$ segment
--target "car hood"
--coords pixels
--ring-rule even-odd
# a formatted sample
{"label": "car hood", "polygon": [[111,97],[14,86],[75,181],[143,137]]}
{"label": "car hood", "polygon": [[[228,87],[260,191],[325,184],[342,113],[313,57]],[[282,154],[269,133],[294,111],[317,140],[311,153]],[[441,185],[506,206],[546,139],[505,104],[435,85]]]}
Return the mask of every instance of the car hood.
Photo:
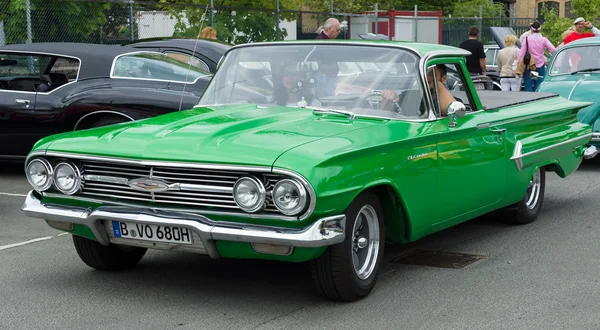
{"label": "car hood", "polygon": [[519,49],[521,47],[521,43],[519,39],[520,34],[518,34],[510,27],[490,27],[490,31],[493,39],[495,40],[498,45],[500,49],[505,48],[505,43],[504,41],[506,37],[507,36],[511,34],[517,36],[516,45]]}
{"label": "car hood", "polygon": [[547,92],[556,93],[567,99],[578,101],[583,101],[594,102],[594,104],[584,108],[578,112],[577,117],[579,121],[593,126],[595,131],[600,130],[600,122],[597,121],[600,116],[600,95],[596,92],[600,83],[600,74],[576,74],[574,75],[567,75],[554,77],[551,81],[547,80],[542,83],[537,91],[540,92]]}
{"label": "car hood", "polygon": [[283,107],[259,107],[255,105],[226,106],[198,108],[164,115],[140,121],[113,125],[59,135],[52,141],[43,141],[36,144],[40,148],[46,146],[48,151],[138,159],[247,165],[264,166],[271,166],[280,155],[290,149],[323,138],[379,124],[385,121],[359,118],[350,122],[345,116],[335,115],[327,116],[315,115],[311,109]]}

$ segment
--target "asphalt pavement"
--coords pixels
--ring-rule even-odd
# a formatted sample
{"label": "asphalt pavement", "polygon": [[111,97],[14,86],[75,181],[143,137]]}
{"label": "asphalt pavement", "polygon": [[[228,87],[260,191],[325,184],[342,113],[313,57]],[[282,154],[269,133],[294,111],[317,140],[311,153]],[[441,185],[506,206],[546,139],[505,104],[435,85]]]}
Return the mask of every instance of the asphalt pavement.
{"label": "asphalt pavement", "polygon": [[[585,162],[576,173],[564,179],[548,172],[543,212],[536,222],[521,227],[503,224],[497,215],[484,216],[425,238],[408,246],[386,247],[386,263],[375,289],[366,299],[353,303],[337,303],[320,300],[311,291],[309,270],[306,265],[246,260],[213,260],[195,254],[149,251],[136,269],[122,272],[104,272],[92,270],[80,261],[73,246],[71,236],[49,228],[43,221],[26,217],[20,209],[29,187],[19,166],[0,169],[0,329],[340,329],[600,329],[600,243],[600,226],[597,208],[600,191],[600,161]],[[474,254],[483,258],[467,267],[447,268],[393,263],[394,258],[416,249]]]}

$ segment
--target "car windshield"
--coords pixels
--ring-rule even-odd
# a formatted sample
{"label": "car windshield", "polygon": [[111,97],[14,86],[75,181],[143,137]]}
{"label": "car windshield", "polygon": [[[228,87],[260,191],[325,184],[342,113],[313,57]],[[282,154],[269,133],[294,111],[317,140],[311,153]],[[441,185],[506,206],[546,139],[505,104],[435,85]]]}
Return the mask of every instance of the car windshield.
{"label": "car windshield", "polygon": [[198,78],[210,76],[212,74],[193,65],[188,64],[161,53],[139,52],[141,53],[132,53],[119,56],[115,61],[112,72],[112,77],[120,78],[161,80],[179,82],[194,83]]}
{"label": "car windshield", "polygon": [[[322,110],[342,110],[361,115],[401,119],[412,118],[425,118],[428,114],[423,103],[423,91],[418,69],[419,58],[412,52],[403,48],[337,44],[288,44],[282,43],[275,45],[252,45],[231,50],[224,59],[214,78],[210,83],[198,104],[200,106],[231,104],[256,104],[262,106],[284,106],[297,107],[302,106]],[[392,90],[397,97],[395,102],[384,101],[382,95],[383,90]],[[391,92],[386,91],[386,96]]]}
{"label": "car windshield", "polygon": [[600,45],[586,45],[570,48],[560,49],[553,62],[549,74],[551,75],[570,74],[580,72],[600,73]]}

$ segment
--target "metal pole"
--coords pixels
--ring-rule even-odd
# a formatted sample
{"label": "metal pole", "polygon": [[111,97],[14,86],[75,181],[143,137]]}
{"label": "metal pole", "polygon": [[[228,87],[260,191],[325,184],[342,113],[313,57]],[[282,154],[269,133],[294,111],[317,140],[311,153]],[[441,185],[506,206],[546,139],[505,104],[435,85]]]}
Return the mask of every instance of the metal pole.
{"label": "metal pole", "polygon": [[481,41],[482,29],[482,7],[480,4],[479,9],[479,30],[480,32],[478,36],[478,40]]}
{"label": "metal pole", "polygon": [[31,20],[31,15],[30,0],[26,0],[26,10],[27,30],[27,43],[32,43],[32,39]]}
{"label": "metal pole", "polygon": [[379,21],[378,10],[378,3],[375,3],[375,34],[378,34],[378,25]]}
{"label": "metal pole", "polygon": [[6,37],[4,29],[4,20],[0,21],[0,46],[2,46],[6,45]]}
{"label": "metal pole", "polygon": [[129,20],[130,36],[130,40],[134,41],[134,32],[133,7],[133,1],[130,1],[129,6]]}
{"label": "metal pole", "polygon": [[414,12],[413,27],[413,31],[414,35],[413,37],[415,42],[416,42],[418,38],[417,36],[418,30],[417,24],[418,26],[418,18],[417,20],[418,14],[418,7],[415,3],[414,8]]}
{"label": "metal pole", "polygon": [[213,0],[210,0],[210,26],[213,27],[214,21],[214,11]]}
{"label": "metal pole", "polygon": [[333,0],[330,0],[330,14],[332,17],[334,12],[333,5]]}
{"label": "metal pole", "polygon": [[280,35],[279,22],[280,19],[279,18],[280,13],[279,0],[277,0],[276,3],[276,39],[275,39],[276,41],[279,40]]}

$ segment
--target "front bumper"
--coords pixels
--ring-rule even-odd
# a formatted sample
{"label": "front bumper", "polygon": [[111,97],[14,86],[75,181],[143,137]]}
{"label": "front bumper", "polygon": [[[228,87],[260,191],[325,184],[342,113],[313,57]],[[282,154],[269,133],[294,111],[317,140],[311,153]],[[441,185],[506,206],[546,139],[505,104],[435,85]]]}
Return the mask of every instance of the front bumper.
{"label": "front bumper", "polygon": [[[344,241],[345,214],[319,219],[309,226],[301,229],[225,222],[216,222],[204,216],[190,213],[163,211],[155,209],[118,206],[102,206],[95,209],[44,203],[38,196],[36,192],[30,191],[27,196],[22,209],[27,216],[47,220],[85,225],[93,232],[100,244],[107,245],[112,243],[126,244],[134,241],[114,237],[110,231],[110,220],[146,224],[178,226],[188,228],[194,233],[194,237],[201,240],[202,248],[211,258],[219,258],[215,241],[229,241],[300,247],[321,247],[340,243]],[[151,243],[155,247],[159,247],[155,243]]]}
{"label": "front bumper", "polygon": [[600,142],[600,133],[596,132],[593,132],[592,135],[592,139],[591,141],[596,143]]}

